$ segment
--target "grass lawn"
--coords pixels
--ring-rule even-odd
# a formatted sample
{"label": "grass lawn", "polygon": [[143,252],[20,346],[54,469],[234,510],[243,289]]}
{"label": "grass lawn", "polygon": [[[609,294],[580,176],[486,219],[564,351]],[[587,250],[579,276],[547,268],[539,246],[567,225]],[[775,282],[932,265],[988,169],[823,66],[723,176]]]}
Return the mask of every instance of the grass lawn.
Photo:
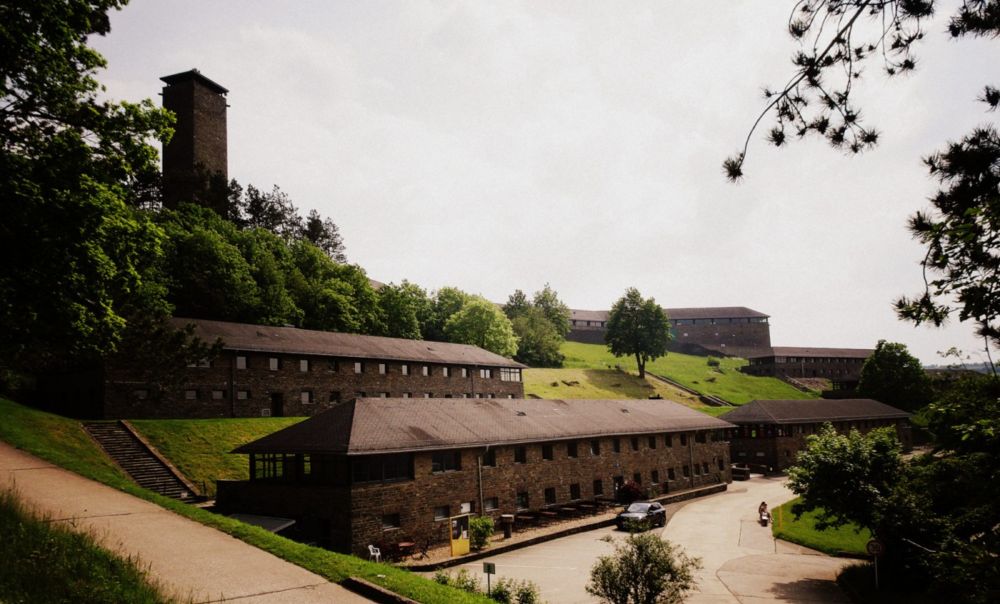
{"label": "grass lawn", "polygon": [[25,407],[0,397],[0,440],[82,475],[157,504],[188,518],[220,530],[334,582],[341,582],[351,576],[360,577],[397,593],[426,604],[472,603],[489,604],[493,601],[484,596],[471,594],[442,585],[391,565],[372,563],[357,557],[338,553],[292,541],[259,528],[164,497],[140,487],[129,480],[108,461],[101,450],[85,433],[77,421]]}
{"label": "grass lawn", "polygon": [[[698,392],[718,397],[735,404],[743,404],[756,399],[799,399],[818,398],[820,394],[803,392],[776,378],[751,376],[740,372],[738,368],[748,364],[744,358],[720,358],[720,367],[710,367],[707,363],[708,358],[671,352],[666,356],[647,363],[647,372],[664,376]],[[566,357],[564,367],[571,368],[610,369],[619,366],[626,371],[637,372],[637,367],[633,357],[615,357],[603,345],[572,342],[565,342],[561,350]]]}
{"label": "grass lawn", "polygon": [[865,547],[872,535],[866,528],[857,533],[855,525],[846,525],[838,528],[819,531],[815,527],[816,512],[804,514],[796,520],[790,508],[799,500],[795,499],[772,511],[773,522],[772,529],[775,537],[830,554],[846,553],[855,554],[865,554]]}
{"label": "grass lawn", "polygon": [[206,495],[214,497],[216,489],[215,484],[216,479],[248,479],[248,455],[230,454],[233,449],[298,422],[305,418],[240,418],[236,419],[151,420],[132,420],[132,424],[189,479],[203,489]]}
{"label": "grass lawn", "polygon": [[164,597],[135,560],[121,558],[101,548],[90,535],[73,532],[60,524],[52,524],[36,517],[20,502],[13,491],[0,491],[0,563],[3,567],[0,577],[0,602],[28,602],[67,603],[84,601],[96,603],[156,603],[170,601]]}

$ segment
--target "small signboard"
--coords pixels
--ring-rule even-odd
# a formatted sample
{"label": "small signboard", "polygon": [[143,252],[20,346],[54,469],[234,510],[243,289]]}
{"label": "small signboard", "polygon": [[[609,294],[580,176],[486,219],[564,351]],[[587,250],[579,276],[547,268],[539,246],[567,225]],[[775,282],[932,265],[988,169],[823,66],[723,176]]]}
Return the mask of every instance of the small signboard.
{"label": "small signboard", "polygon": [[867,553],[873,556],[878,556],[884,554],[884,547],[883,543],[876,539],[872,539],[867,542],[866,547]]}
{"label": "small signboard", "polygon": [[487,562],[483,562],[483,572],[486,574],[496,574],[495,563]]}
{"label": "small signboard", "polygon": [[450,519],[450,524],[451,528],[450,535],[451,553],[452,557],[468,554],[470,550],[469,527],[469,521],[470,517],[467,513],[466,515],[457,516]]}

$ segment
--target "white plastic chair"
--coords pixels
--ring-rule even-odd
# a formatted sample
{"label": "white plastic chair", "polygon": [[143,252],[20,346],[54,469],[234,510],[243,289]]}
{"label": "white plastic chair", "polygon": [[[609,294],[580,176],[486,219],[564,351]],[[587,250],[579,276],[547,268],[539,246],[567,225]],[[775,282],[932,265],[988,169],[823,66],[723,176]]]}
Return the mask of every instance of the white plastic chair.
{"label": "white plastic chair", "polygon": [[377,562],[380,562],[380,549],[370,544],[368,547],[370,555],[369,560],[373,559]]}

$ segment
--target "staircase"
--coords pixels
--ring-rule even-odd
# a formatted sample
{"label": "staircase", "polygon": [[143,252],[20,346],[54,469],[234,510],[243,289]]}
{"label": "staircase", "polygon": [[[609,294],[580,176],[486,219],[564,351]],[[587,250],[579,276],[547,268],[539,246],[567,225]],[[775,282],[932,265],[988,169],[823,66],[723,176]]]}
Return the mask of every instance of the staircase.
{"label": "staircase", "polygon": [[142,442],[124,426],[119,422],[85,423],[84,428],[101,446],[112,459],[140,486],[168,497],[183,500],[192,500],[196,496],[187,485],[180,479]]}

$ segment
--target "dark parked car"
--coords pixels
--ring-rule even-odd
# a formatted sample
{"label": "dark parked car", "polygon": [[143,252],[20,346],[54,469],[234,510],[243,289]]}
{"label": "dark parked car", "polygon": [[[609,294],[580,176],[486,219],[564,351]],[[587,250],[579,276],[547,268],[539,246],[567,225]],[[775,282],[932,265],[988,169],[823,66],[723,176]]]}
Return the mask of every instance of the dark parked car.
{"label": "dark parked car", "polygon": [[618,528],[624,530],[629,523],[633,522],[644,528],[649,528],[653,526],[665,526],[666,520],[666,511],[659,503],[653,502],[634,502],[617,515],[616,524]]}

